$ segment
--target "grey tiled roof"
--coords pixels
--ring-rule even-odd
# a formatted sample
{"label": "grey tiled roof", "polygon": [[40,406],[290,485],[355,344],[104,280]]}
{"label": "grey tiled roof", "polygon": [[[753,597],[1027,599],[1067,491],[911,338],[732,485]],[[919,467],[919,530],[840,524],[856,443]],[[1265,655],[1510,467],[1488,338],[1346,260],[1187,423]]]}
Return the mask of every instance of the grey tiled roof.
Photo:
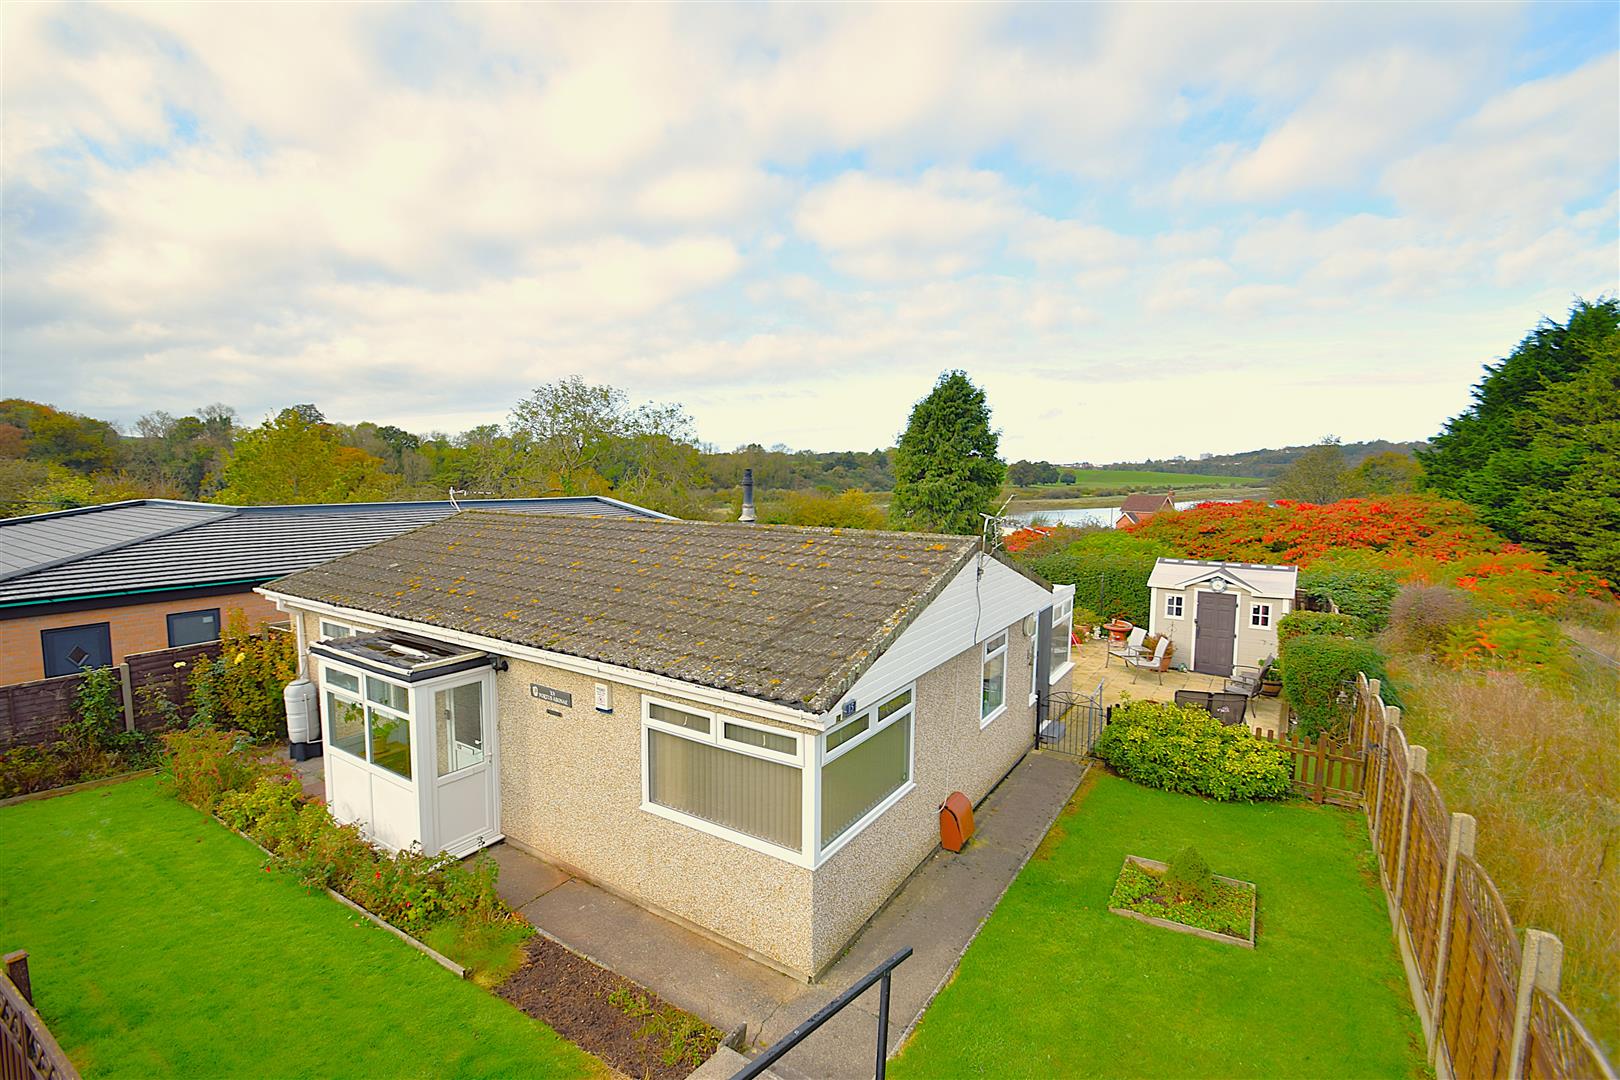
{"label": "grey tiled roof", "polygon": [[225,516],[233,512],[230,507],[144,500],[0,520],[0,580],[100,551]]}
{"label": "grey tiled roof", "polygon": [[825,712],[976,551],[978,540],[970,537],[699,522],[546,517],[475,510],[272,583],[268,591],[640,670],[817,713]]}
{"label": "grey tiled roof", "polygon": [[[0,522],[0,547],[10,551],[14,535],[27,535],[30,545],[70,544],[77,535],[93,529],[112,539],[122,530],[128,537],[0,578],[0,608],[102,596],[232,584],[246,587],[306,568],[447,517],[457,512],[449,501],[242,507],[152,502],[112,505],[64,514]],[[461,507],[498,506],[535,514],[585,514],[607,516],[652,516],[652,512],[608,499],[582,498],[479,500]],[[167,528],[137,528],[137,522],[167,523]]]}

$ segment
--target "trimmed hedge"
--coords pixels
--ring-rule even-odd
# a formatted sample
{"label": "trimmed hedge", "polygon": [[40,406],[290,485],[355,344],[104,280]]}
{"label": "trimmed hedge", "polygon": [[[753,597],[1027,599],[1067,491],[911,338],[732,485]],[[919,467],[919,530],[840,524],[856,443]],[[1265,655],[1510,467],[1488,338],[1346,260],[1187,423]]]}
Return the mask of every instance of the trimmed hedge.
{"label": "trimmed hedge", "polygon": [[1146,701],[1128,701],[1115,706],[1093,753],[1125,778],[1148,787],[1204,796],[1221,801],[1247,801],[1282,798],[1289,793],[1292,771],[1291,757],[1279,748],[1254,736],[1244,724],[1225,728],[1213,715],[1196,707]]}
{"label": "trimmed hedge", "polygon": [[[1348,720],[1357,672],[1363,672],[1370,678],[1379,678],[1389,687],[1384,655],[1371,641],[1330,635],[1305,633],[1281,642],[1282,691],[1298,717],[1298,733],[1307,739],[1339,727]],[[1392,688],[1383,695],[1387,703],[1395,704]]]}
{"label": "trimmed hedge", "polygon": [[1138,625],[1148,626],[1151,600],[1147,582],[1158,557],[1174,557],[1175,553],[1167,544],[1124,532],[1110,530],[1088,534],[1057,553],[1030,558],[1025,565],[1054,584],[1073,584],[1076,588],[1076,606],[1092,610],[1104,621],[1120,615]]}
{"label": "trimmed hedge", "polygon": [[1277,624],[1279,648],[1295,637],[1306,635],[1319,635],[1349,637],[1359,637],[1363,630],[1359,620],[1350,615],[1302,610],[1296,610],[1283,617]]}
{"label": "trimmed hedge", "polygon": [[1374,564],[1368,557],[1376,558],[1373,553],[1346,552],[1316,562],[1300,571],[1298,578],[1299,591],[1319,601],[1332,600],[1343,614],[1360,619],[1368,633],[1376,633],[1387,625],[1392,604],[1401,586],[1395,571]]}

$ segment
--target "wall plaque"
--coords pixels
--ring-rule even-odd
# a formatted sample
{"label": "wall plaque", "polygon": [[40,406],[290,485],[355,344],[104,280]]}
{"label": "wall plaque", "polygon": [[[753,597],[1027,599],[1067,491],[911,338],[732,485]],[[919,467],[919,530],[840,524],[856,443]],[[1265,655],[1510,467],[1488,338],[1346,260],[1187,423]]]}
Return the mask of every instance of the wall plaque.
{"label": "wall plaque", "polygon": [[567,707],[572,707],[572,695],[568,692],[548,687],[535,683],[530,683],[530,692],[532,697]]}

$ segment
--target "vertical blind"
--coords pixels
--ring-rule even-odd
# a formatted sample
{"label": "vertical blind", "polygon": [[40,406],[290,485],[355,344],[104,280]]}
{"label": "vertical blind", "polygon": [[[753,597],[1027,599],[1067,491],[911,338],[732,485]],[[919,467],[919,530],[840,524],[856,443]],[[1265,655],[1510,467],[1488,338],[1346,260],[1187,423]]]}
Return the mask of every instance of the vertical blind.
{"label": "vertical blind", "polygon": [[907,715],[830,762],[824,763],[821,770],[822,822],[821,844],[823,849],[909,780],[912,717]]}
{"label": "vertical blind", "polygon": [[649,799],[654,803],[795,851],[802,850],[802,770],[797,768],[685,738],[649,727],[647,733]]}

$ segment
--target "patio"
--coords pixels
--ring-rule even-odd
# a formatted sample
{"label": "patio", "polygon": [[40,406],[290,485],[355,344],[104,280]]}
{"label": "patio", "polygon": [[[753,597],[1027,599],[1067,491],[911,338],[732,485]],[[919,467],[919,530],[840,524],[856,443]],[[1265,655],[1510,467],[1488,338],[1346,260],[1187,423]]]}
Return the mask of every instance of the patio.
{"label": "patio", "polygon": [[[1223,690],[1226,680],[1220,677],[1173,669],[1160,675],[1149,671],[1134,670],[1127,667],[1120,658],[1108,656],[1106,642],[1088,638],[1071,652],[1075,669],[1071,676],[1071,690],[1078,694],[1090,694],[1102,683],[1102,703],[1104,707],[1115,704],[1128,697],[1135,700],[1173,701],[1175,692],[1181,690],[1216,692]],[[1254,731],[1279,731],[1284,729],[1282,698],[1257,695],[1250,700],[1246,718]]]}

